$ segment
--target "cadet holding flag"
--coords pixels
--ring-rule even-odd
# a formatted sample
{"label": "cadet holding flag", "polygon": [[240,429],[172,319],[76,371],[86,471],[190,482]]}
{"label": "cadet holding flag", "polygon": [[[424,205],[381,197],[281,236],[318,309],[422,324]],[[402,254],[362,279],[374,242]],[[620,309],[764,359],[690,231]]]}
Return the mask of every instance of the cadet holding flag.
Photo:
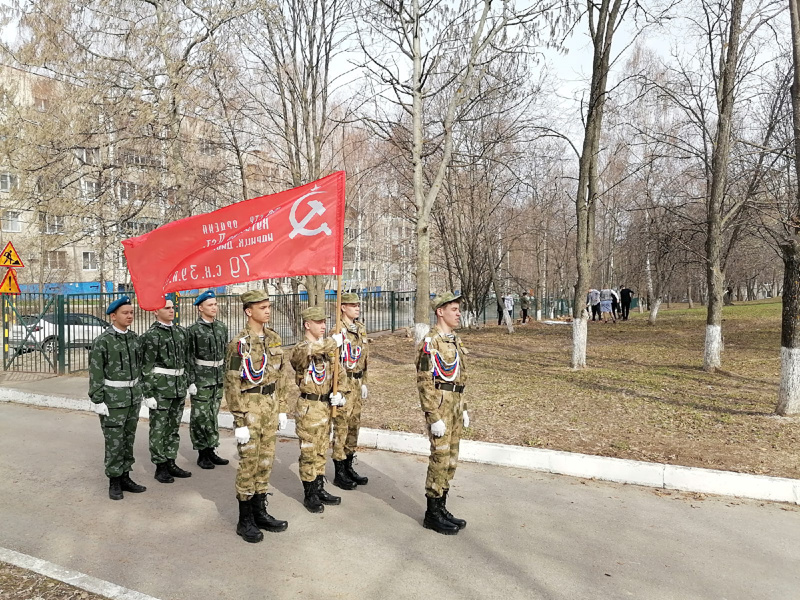
{"label": "cadet holding flag", "polygon": [[156,321],[140,338],[142,347],[142,375],[144,402],[150,411],[149,419],[150,425],[149,447],[152,461],[156,466],[155,479],[162,483],[173,483],[175,478],[189,478],[191,473],[177,466],[175,462],[180,444],[180,423],[187,393],[188,334],[184,328],[174,324],[175,309],[172,299],[167,299],[165,307],[155,311]]}
{"label": "cadet holding flag", "polygon": [[227,465],[229,461],[218,456],[214,449],[219,446],[218,416],[223,390],[225,349],[228,342],[228,331],[226,326],[216,319],[218,312],[217,300],[213,291],[209,290],[197,296],[194,302],[199,314],[197,321],[188,327],[189,341],[188,390],[191,397],[190,435],[194,449],[198,451],[197,465],[204,469],[213,469],[217,465]]}
{"label": "cadet holding flag", "polygon": [[[334,334],[329,338],[325,338],[326,325],[324,309],[320,307],[308,307],[301,314],[306,339],[297,344],[292,351],[291,364],[295,371],[295,379],[300,391],[295,418],[297,435],[300,443],[299,474],[304,487],[304,505],[310,512],[319,513],[324,511],[324,505],[339,505],[342,498],[329,494],[324,488],[326,454],[329,444],[331,428],[331,406],[344,406],[345,399],[341,391],[332,395],[334,364],[339,358],[339,349],[344,341],[341,333]],[[338,390],[347,390],[347,381],[344,369],[338,369]]]}
{"label": "cadet holding flag", "polygon": [[368,397],[367,378],[368,344],[366,327],[356,320],[360,315],[360,299],[357,293],[343,293],[341,297],[341,306],[342,320],[346,333],[342,349],[342,363],[350,386],[344,393],[346,402],[333,419],[333,445],[332,456],[335,468],[334,485],[342,489],[351,490],[368,483],[368,478],[360,475],[353,469],[353,461],[357,447],[361,416],[362,401]]}
{"label": "cadet holding flag", "polygon": [[453,535],[466,526],[466,521],[453,516],[446,507],[447,496],[457,465],[462,428],[470,426],[466,402],[463,397],[467,377],[464,357],[467,352],[458,336],[454,331],[460,320],[460,297],[448,292],[432,299],[431,306],[436,315],[437,323],[417,348],[417,384],[421,405],[428,427],[431,449],[425,486],[427,503],[423,526],[442,534]]}
{"label": "cadet holding flag", "polygon": [[139,493],[146,491],[146,487],[135,483],[129,476],[134,462],[133,447],[142,398],[141,371],[141,349],[138,336],[129,328],[133,321],[134,311],[128,296],[123,296],[108,305],[106,312],[112,324],[93,341],[89,356],[89,393],[92,410],[99,415],[105,443],[105,472],[109,480],[109,499],[122,500],[124,491]]}
{"label": "cadet holding flag", "polygon": [[288,378],[288,365],[282,349],[282,340],[276,332],[265,325],[270,322],[271,308],[269,297],[264,291],[254,290],[243,293],[241,298],[247,319],[247,325],[228,346],[226,356],[225,395],[228,407],[234,418],[235,435],[240,459],[235,484],[240,516],[235,531],[247,542],[256,543],[264,539],[260,529],[275,532],[287,530],[288,522],[274,518],[266,510],[266,496],[275,453],[276,429],[285,429],[287,422],[286,390]]}

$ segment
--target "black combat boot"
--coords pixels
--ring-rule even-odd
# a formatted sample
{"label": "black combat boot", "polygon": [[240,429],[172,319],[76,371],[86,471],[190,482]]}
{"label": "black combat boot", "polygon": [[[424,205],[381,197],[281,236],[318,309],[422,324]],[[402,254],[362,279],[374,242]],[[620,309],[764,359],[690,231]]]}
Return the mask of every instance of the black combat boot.
{"label": "black combat boot", "polygon": [[445,535],[456,535],[460,529],[456,525],[445,518],[441,511],[443,498],[431,498],[427,498],[427,508],[423,522],[423,527]]}
{"label": "black combat boot", "polygon": [[109,498],[113,500],[122,500],[124,497],[120,477],[109,477]]}
{"label": "black combat boot", "polygon": [[324,506],[321,502],[317,494],[317,480],[312,481],[303,481],[304,493],[304,499],[303,503],[309,512],[316,513],[320,513],[324,511]]}
{"label": "black combat boot", "polygon": [[344,490],[351,490],[356,489],[357,483],[350,478],[346,469],[346,460],[334,460],[335,472],[335,477],[333,483],[336,486]]}
{"label": "black combat boot", "polygon": [[156,470],[154,478],[158,481],[162,483],[174,483],[174,478],[170,473],[168,468],[168,464],[165,462],[163,463],[156,464]]}
{"label": "black combat boot", "polygon": [[319,501],[326,505],[339,505],[341,502],[341,498],[330,494],[324,488],[324,475],[320,475],[316,478],[317,494]]}
{"label": "black combat boot", "polygon": [[257,543],[263,540],[263,534],[256,525],[254,521],[252,505],[250,500],[239,500],[239,520],[236,529],[237,534],[250,543]]}
{"label": "black combat boot", "polygon": [[191,472],[185,470],[177,466],[174,459],[168,459],[166,463],[169,474],[175,477],[180,478],[187,478],[192,476]]}
{"label": "black combat boot", "polygon": [[441,508],[441,512],[444,517],[452,523],[457,526],[459,530],[464,529],[467,525],[466,520],[458,518],[453,515],[449,511],[446,506],[448,494],[449,490],[445,490],[443,493]]}
{"label": "black combat boot", "polygon": [[254,521],[258,528],[273,532],[280,532],[285,531],[288,527],[288,522],[283,520],[279,520],[270,515],[266,509],[266,493],[260,493],[253,496],[251,500],[252,509]]}
{"label": "black combat boot", "polygon": [[135,493],[141,493],[147,490],[145,486],[135,483],[130,477],[129,471],[122,475],[120,479],[122,490],[125,491]]}
{"label": "black combat boot", "polygon": [[216,454],[215,448],[209,448],[206,450],[208,459],[215,465],[229,465],[229,460],[223,458]]}
{"label": "black combat boot", "polygon": [[209,449],[202,449],[198,451],[198,457],[197,464],[203,469],[214,469],[215,467],[214,463],[211,460],[208,455]]}
{"label": "black combat boot", "polygon": [[358,485],[366,485],[368,482],[368,477],[359,475],[353,468],[353,461],[355,456],[356,455],[352,454],[346,457],[346,470],[349,477],[352,480]]}

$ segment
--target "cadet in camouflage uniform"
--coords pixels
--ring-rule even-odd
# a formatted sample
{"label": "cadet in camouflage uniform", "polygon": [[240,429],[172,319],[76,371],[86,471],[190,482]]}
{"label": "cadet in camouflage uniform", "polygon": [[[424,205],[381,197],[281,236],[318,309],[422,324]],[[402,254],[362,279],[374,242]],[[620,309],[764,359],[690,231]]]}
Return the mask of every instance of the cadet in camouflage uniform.
{"label": "cadet in camouflage uniform", "polygon": [[248,320],[244,329],[228,344],[226,356],[225,395],[228,406],[234,418],[234,425],[240,459],[235,484],[239,510],[239,518],[236,531],[245,541],[255,543],[264,539],[260,529],[276,532],[287,530],[288,522],[274,518],[266,510],[266,496],[275,453],[276,429],[285,429],[287,422],[287,404],[288,362],[284,356],[281,337],[265,325],[270,321],[271,307],[268,294],[259,290],[251,290],[242,295],[243,308]]}
{"label": "cadet in camouflage uniform", "polygon": [[183,478],[191,477],[191,473],[177,466],[175,462],[180,444],[179,430],[187,393],[188,334],[185,329],[173,323],[175,311],[172,299],[167,299],[165,307],[156,311],[156,321],[140,338],[143,351],[142,373],[144,402],[148,406],[150,427],[149,445],[152,462],[156,465],[155,479],[162,483],[173,483],[174,477]]}
{"label": "cadet in camouflage uniform", "polygon": [[331,429],[331,406],[343,406],[345,401],[342,391],[347,391],[347,380],[343,367],[338,370],[338,393],[332,396],[334,362],[338,360],[339,349],[343,340],[342,334],[335,334],[329,338],[324,338],[326,327],[324,310],[320,307],[309,307],[302,312],[305,340],[297,344],[292,351],[291,364],[295,371],[295,379],[300,391],[295,417],[296,431],[300,443],[299,474],[304,487],[304,506],[311,512],[318,513],[324,511],[324,505],[338,505],[341,499],[328,493],[324,488],[324,474]]}
{"label": "cadet in camouflage uniform", "polygon": [[342,350],[342,363],[350,384],[348,390],[344,393],[346,401],[345,406],[339,409],[333,420],[333,445],[332,456],[335,468],[334,485],[346,491],[368,483],[368,478],[360,475],[353,469],[353,462],[357,446],[361,417],[362,401],[368,397],[367,380],[368,344],[366,327],[356,320],[360,315],[360,299],[357,293],[343,293],[341,303],[342,318],[346,334]]}
{"label": "cadet in camouflage uniform", "polygon": [[138,336],[129,328],[133,321],[134,312],[128,296],[122,296],[107,307],[106,314],[110,316],[111,326],[100,334],[93,342],[89,357],[89,394],[92,410],[99,415],[105,443],[105,472],[109,480],[109,499],[122,500],[124,491],[135,493],[143,492],[147,489],[131,480],[130,473],[134,460],[133,449],[136,430],[142,398],[141,373],[141,350]]}
{"label": "cadet in camouflage uniform", "polygon": [[228,342],[228,331],[226,326],[216,319],[218,309],[215,294],[211,289],[199,295],[194,302],[198,309],[199,315],[197,321],[187,328],[189,336],[189,355],[188,372],[189,392],[191,396],[190,435],[194,450],[198,451],[197,465],[204,469],[212,469],[217,465],[227,465],[229,461],[218,456],[214,449],[219,446],[218,417],[223,390],[225,349]]}
{"label": "cadet in camouflage uniform", "polygon": [[437,324],[417,347],[417,384],[421,406],[428,426],[431,449],[425,486],[427,501],[427,508],[423,523],[424,527],[448,535],[456,534],[466,526],[466,521],[453,516],[446,507],[447,496],[457,465],[462,427],[469,427],[469,418],[463,392],[467,378],[465,360],[467,352],[458,336],[454,332],[460,321],[460,297],[448,292],[433,298],[431,305],[437,317]]}

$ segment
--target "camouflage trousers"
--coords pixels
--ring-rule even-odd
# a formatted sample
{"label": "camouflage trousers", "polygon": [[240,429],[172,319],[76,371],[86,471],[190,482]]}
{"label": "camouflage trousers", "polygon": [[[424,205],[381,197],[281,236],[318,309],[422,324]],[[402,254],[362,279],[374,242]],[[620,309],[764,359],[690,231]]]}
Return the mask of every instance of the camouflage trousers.
{"label": "camouflage trousers", "polygon": [[177,457],[180,441],[179,429],[185,403],[185,398],[157,398],[157,409],[150,411],[149,449],[152,463],[160,464]]}
{"label": "camouflage trousers", "polygon": [[428,430],[431,447],[425,487],[427,497],[436,498],[441,497],[444,491],[448,490],[457,468],[460,440],[463,429],[463,414],[461,398],[461,394],[442,390],[442,402],[440,406],[440,415],[446,426],[445,434],[441,437],[437,438],[430,434],[430,425]]}
{"label": "camouflage trousers", "polygon": [[239,461],[235,483],[237,499],[242,500],[248,500],[255,494],[266,493],[274,461],[277,430],[278,426],[278,404],[273,395],[259,395],[257,407],[245,413],[234,413],[234,428],[247,426],[251,437],[247,444],[238,444]]}
{"label": "camouflage trousers", "polygon": [[190,437],[194,449],[199,450],[219,447],[218,417],[223,390],[222,384],[208,387],[199,388],[197,395],[191,396],[190,431]]}
{"label": "camouflage trousers", "polygon": [[329,445],[331,426],[330,414],[332,409],[327,401],[317,401],[299,398],[297,404],[295,420],[296,424],[296,431],[300,444],[299,473],[301,481],[313,481],[319,475],[325,475],[326,453]]}
{"label": "camouflage trousers", "polygon": [[131,406],[122,408],[109,408],[109,416],[100,416],[100,422],[105,442],[105,473],[107,477],[118,477],[131,470],[135,461],[133,452],[135,436],[139,416],[140,402],[135,402]]}
{"label": "camouflage trousers", "polygon": [[[333,445],[332,456],[333,460],[343,460],[356,452],[361,418],[362,404],[360,385],[355,390],[345,393],[346,402],[343,407],[338,407],[337,414],[333,419]],[[361,381],[353,379],[356,382]]]}

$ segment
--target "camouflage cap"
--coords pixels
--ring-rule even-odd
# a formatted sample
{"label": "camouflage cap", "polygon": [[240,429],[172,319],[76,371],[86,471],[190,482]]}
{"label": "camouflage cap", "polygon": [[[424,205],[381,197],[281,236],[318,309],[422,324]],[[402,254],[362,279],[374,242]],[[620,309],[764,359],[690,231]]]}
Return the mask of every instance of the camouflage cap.
{"label": "camouflage cap", "polygon": [[342,304],[360,304],[360,299],[358,293],[343,293],[341,299]]}
{"label": "camouflage cap", "polygon": [[432,299],[430,304],[433,311],[435,311],[439,308],[447,304],[461,299],[461,294],[456,295],[451,292],[445,292],[441,294],[436,296]]}
{"label": "camouflage cap", "polygon": [[305,308],[301,313],[301,317],[303,321],[322,321],[326,319],[325,311],[322,307],[316,306]]}
{"label": "camouflage cap", "polygon": [[261,302],[270,299],[268,294],[262,290],[250,290],[243,293],[240,297],[243,304],[249,304]]}

